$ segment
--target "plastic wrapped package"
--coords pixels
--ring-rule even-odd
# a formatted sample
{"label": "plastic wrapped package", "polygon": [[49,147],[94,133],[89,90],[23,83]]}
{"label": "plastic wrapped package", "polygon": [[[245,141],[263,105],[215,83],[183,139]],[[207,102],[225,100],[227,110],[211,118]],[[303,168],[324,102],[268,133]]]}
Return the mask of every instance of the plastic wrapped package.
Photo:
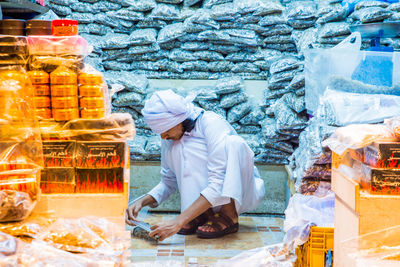
{"label": "plastic wrapped package", "polygon": [[109,256],[120,256],[130,245],[130,239],[128,234],[128,237],[123,229],[115,224],[114,224],[103,218],[89,217],[83,217],[78,219],[58,219],[44,232],[40,235],[38,239],[47,243],[57,248],[67,251],[72,252],[89,253],[93,254],[97,252]]}
{"label": "plastic wrapped package", "polygon": [[86,119],[99,119],[111,113],[111,101],[108,95],[107,85],[106,84],[103,77],[103,74],[96,70],[90,65],[86,65],[80,72],[78,76],[79,92],[79,97],[80,117]]}
{"label": "plastic wrapped package", "polygon": [[340,245],[345,256],[346,262],[356,267],[368,266],[385,267],[392,267],[399,266],[400,262],[400,252],[399,245],[400,245],[398,237],[400,234],[400,226],[395,226],[389,228],[359,236],[359,237],[350,239],[343,241]]}
{"label": "plastic wrapped package", "polygon": [[42,242],[34,241],[29,244],[21,241],[12,237],[11,237],[8,247],[11,247],[12,243],[17,243],[17,249],[15,253],[6,257],[0,258],[0,264],[3,266],[18,266],[25,267],[54,266],[66,266],[89,267],[97,267],[104,266],[104,264],[111,264],[108,262],[103,262],[95,261],[80,255],[70,253],[57,249]]}
{"label": "plastic wrapped package", "polygon": [[160,43],[165,43],[176,39],[184,35],[184,30],[183,23],[175,23],[164,27],[162,29],[159,33],[157,38],[157,42]]}
{"label": "plastic wrapped package", "polygon": [[326,191],[325,189],[325,194],[318,194],[310,196],[305,196],[297,193],[290,198],[289,204],[285,212],[286,218],[284,224],[284,231],[287,232],[293,227],[302,226],[311,223],[321,227],[332,227],[334,222],[334,212],[335,194],[331,191]]}
{"label": "plastic wrapped package", "polygon": [[252,266],[258,266],[289,267],[293,266],[295,261],[295,257],[287,247],[282,243],[272,245],[245,251],[229,259],[220,260],[214,265],[217,267],[229,267]]}
{"label": "plastic wrapped package", "polygon": [[398,140],[391,130],[387,125],[379,124],[376,125],[372,124],[353,124],[347,126],[338,128],[332,136],[322,142],[322,145],[329,147],[329,149],[338,154],[341,155],[348,149],[357,149],[365,147],[369,145],[374,142],[393,142]]}
{"label": "plastic wrapped package", "polygon": [[16,222],[4,223],[0,224],[0,232],[17,237],[37,238],[41,232],[42,232],[54,222],[53,218],[44,216],[30,217],[21,222]]}
{"label": "plastic wrapped package", "polygon": [[94,141],[97,140],[120,140],[133,139],[136,133],[135,125],[131,115],[127,113],[114,113],[100,119],[78,119],[69,121],[63,125],[57,124],[49,124],[41,128],[41,132],[43,139],[66,139]]}
{"label": "plastic wrapped package", "polygon": [[[342,126],[354,123],[372,123],[381,122],[385,119],[390,118],[399,114],[400,110],[399,111],[400,96],[376,94],[348,93],[327,89],[321,99],[321,108],[317,111],[320,115],[325,117],[334,125]],[[306,90],[306,100],[307,98],[307,88]]]}
{"label": "plastic wrapped package", "polygon": [[149,16],[154,19],[159,19],[169,21],[178,20],[181,18],[180,15],[180,11],[178,7],[174,5],[166,4],[158,4],[151,12]]}
{"label": "plastic wrapped package", "polygon": [[42,151],[40,134],[37,122],[35,118],[34,107],[33,90],[29,78],[22,68],[18,67],[0,68],[0,180],[0,221],[17,221],[26,218],[30,213],[34,206],[39,195],[38,184],[40,180],[40,170],[43,166]]}
{"label": "plastic wrapped package", "polygon": [[27,38],[28,48],[30,56],[28,64],[31,69],[42,69],[48,72],[55,70],[60,65],[68,66],[76,70],[80,68],[84,58],[91,52],[91,48],[83,37],[79,36],[29,36]]}
{"label": "plastic wrapped package", "polygon": [[400,117],[393,117],[395,118],[388,119],[383,122],[392,130],[392,131],[395,136],[400,139]]}

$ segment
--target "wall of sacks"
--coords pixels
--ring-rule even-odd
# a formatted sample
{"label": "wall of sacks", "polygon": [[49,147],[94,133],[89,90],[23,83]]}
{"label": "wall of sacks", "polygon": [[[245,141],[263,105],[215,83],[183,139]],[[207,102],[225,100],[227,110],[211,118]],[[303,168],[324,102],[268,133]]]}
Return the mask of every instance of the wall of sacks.
{"label": "wall of sacks", "polygon": [[[199,92],[194,104],[206,109],[215,111],[225,117],[247,141],[255,153],[255,161],[273,164],[288,164],[288,158],[298,145],[298,135],[306,127],[308,118],[304,109],[304,50],[311,48],[331,48],[350,34],[349,25],[356,24],[400,20],[400,5],[374,1],[361,1],[351,14],[336,0],[308,1],[234,0],[50,0],[49,6],[59,17],[79,20],[79,33],[93,45],[94,49],[88,61],[105,74],[108,84],[122,84],[124,89],[113,96],[113,112],[129,112],[135,120],[138,135],[131,147],[132,157],[137,160],[160,160],[160,139],[147,128],[140,113],[145,99],[152,91],[162,89],[150,87],[148,79],[199,79],[216,80],[213,85],[193,89]],[[263,100],[251,101],[243,88],[242,80],[267,80]],[[400,48],[400,39],[382,39],[382,44]],[[366,39],[362,48],[368,47],[369,43]]]}

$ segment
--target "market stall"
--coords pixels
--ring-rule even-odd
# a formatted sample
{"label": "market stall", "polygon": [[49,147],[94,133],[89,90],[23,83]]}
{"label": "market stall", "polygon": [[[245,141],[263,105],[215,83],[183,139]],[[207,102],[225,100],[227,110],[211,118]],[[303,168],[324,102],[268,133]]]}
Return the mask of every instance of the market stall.
{"label": "market stall", "polygon": [[[1,264],[24,266],[64,263],[100,266],[121,266],[127,264],[130,235],[125,229],[124,212],[128,205],[129,175],[129,148],[127,141],[135,136],[134,122],[129,114],[119,113],[110,114],[110,98],[102,73],[85,63],[85,57],[92,51],[85,39],[78,35],[77,21],[57,20],[51,21],[28,21],[30,36],[20,36],[26,29],[0,36],[0,49],[2,53],[0,72],[0,189],[2,204],[0,215],[1,241],[3,245]],[[21,23],[17,20],[3,20],[1,26]]]}

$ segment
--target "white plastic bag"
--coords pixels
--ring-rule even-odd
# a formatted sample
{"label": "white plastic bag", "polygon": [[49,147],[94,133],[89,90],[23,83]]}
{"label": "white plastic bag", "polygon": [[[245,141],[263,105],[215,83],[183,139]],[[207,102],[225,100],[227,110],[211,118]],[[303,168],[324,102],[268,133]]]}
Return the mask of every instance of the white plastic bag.
{"label": "white plastic bag", "polygon": [[357,149],[362,148],[369,145],[374,142],[393,142],[398,140],[394,135],[390,128],[383,124],[353,124],[347,126],[338,128],[332,136],[322,142],[322,145],[327,147],[331,150],[337,154],[341,155],[348,149]]}

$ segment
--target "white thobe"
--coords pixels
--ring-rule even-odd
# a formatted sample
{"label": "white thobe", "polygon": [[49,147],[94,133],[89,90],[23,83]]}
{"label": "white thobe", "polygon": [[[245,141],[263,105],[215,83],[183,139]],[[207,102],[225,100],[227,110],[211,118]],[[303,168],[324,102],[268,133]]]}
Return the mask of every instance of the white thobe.
{"label": "white thobe", "polygon": [[215,207],[230,203],[231,198],[235,200],[236,209],[238,214],[255,209],[265,196],[265,188],[253,161],[254,154],[245,142],[235,131],[226,120],[213,112],[206,111],[198,117],[194,128],[190,133],[185,133],[179,141],[162,140],[161,153],[161,173],[162,177],[160,183],[148,193],[156,200],[158,205],[165,200],[179,188],[181,199],[181,211],[186,210],[201,194]]}

